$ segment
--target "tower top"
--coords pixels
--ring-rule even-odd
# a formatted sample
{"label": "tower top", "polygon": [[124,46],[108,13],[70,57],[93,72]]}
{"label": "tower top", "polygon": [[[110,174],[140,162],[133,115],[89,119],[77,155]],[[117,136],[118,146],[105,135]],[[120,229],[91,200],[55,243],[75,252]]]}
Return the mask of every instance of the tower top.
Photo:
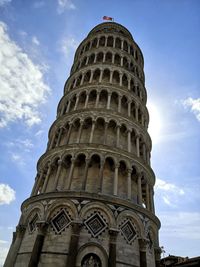
{"label": "tower top", "polygon": [[101,23],[96,26],[89,32],[88,37],[92,34],[95,33],[99,32],[103,30],[104,32],[107,31],[108,33],[111,32],[116,32],[120,33],[125,36],[131,38],[133,40],[132,34],[123,26],[121,24],[114,22],[105,22]]}

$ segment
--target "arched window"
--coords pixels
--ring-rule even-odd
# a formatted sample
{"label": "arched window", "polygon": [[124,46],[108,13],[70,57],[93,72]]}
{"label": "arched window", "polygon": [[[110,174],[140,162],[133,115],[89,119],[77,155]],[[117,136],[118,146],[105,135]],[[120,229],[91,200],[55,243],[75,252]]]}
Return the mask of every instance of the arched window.
{"label": "arched window", "polygon": [[109,47],[113,47],[113,37],[111,36],[109,36],[107,40],[107,46]]}
{"label": "arched window", "polygon": [[112,53],[108,52],[107,54],[106,52],[105,62],[108,63],[112,63]]}
{"label": "arched window", "polygon": [[126,52],[128,52],[128,46],[127,41],[124,41],[124,43],[123,47]]}
{"label": "arched window", "polygon": [[122,49],[121,48],[121,42],[120,38],[116,38],[116,43],[115,44],[116,48]]}
{"label": "arched window", "polygon": [[93,253],[89,253],[91,254],[87,254],[83,259],[81,263],[81,267],[102,267],[101,261],[97,255]]}
{"label": "arched window", "polygon": [[96,48],[97,44],[97,38],[95,38],[92,42],[92,48]]}
{"label": "arched window", "polygon": [[105,37],[103,35],[100,39],[99,44],[101,46],[105,46]]}

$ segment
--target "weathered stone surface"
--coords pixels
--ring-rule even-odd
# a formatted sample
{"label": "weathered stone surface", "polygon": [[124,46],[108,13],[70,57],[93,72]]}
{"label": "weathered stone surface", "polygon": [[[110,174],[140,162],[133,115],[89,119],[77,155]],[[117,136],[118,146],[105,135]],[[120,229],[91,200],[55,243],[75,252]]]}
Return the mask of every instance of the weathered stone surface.
{"label": "weathered stone surface", "polygon": [[77,49],[70,75],[64,86],[64,94],[58,105],[57,116],[49,131],[49,140],[47,150],[40,158],[37,165],[37,177],[30,197],[22,205],[22,215],[19,223],[23,226],[23,234],[16,233],[4,267],[30,267],[34,266],[45,267],[78,267],[85,266],[120,267],[154,267],[159,258],[158,230],[160,223],[154,212],[153,187],[155,183],[155,176],[150,165],[151,139],[147,131],[149,117],[146,105],[147,99],[143,69],[144,65],[142,52],[133,39],[129,31],[121,25],[112,22],[99,24],[90,32]]}

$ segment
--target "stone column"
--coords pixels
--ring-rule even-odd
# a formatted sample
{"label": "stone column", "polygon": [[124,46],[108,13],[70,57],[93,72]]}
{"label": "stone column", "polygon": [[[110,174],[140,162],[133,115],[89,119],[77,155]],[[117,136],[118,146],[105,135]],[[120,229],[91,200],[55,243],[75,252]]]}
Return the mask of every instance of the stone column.
{"label": "stone column", "polygon": [[104,144],[106,144],[107,133],[108,123],[109,122],[105,122],[104,136]]}
{"label": "stone column", "polygon": [[100,93],[98,90],[97,95],[95,104],[95,108],[98,108],[99,99]]}
{"label": "stone column", "polygon": [[117,125],[117,141],[116,144],[118,148],[119,146],[120,132],[120,125]]}
{"label": "stone column", "polygon": [[137,157],[140,157],[140,153],[139,140],[139,136],[136,136],[136,145]]}
{"label": "stone column", "polygon": [[105,108],[110,109],[110,105],[111,97],[111,92],[109,92],[108,95],[107,103],[107,107]]}
{"label": "stone column", "polygon": [[90,56],[87,56],[85,65],[87,66],[88,65],[89,57]]}
{"label": "stone column", "polygon": [[71,239],[69,244],[68,257],[67,255],[66,267],[75,267],[76,265],[76,259],[78,252],[78,245],[80,233],[82,225],[82,222],[78,221],[75,221],[71,223],[72,228]]}
{"label": "stone column", "polygon": [[42,250],[43,245],[46,231],[47,227],[47,223],[43,221],[39,221],[41,222],[37,222],[37,228],[38,232],[36,238],[31,254],[30,260],[28,266],[29,267],[34,267],[38,266],[39,261],[41,252]]}
{"label": "stone column", "polygon": [[129,128],[128,131],[127,140],[128,138],[127,142],[128,140],[127,144],[128,142],[128,147],[127,148],[128,152],[131,152],[131,132]]}
{"label": "stone column", "polygon": [[150,199],[149,190],[149,186],[147,182],[146,183],[146,189],[145,187],[146,193],[146,206],[147,210],[150,210]]}
{"label": "stone column", "polygon": [[95,53],[94,64],[96,63],[97,57],[97,53]]}
{"label": "stone column", "polygon": [[90,159],[88,158],[86,158],[85,163],[84,178],[83,176],[82,190],[85,190],[86,189],[87,179],[88,170]]}
{"label": "stone column", "polygon": [[90,136],[89,143],[92,143],[93,139],[93,136],[95,128],[95,120],[93,120],[92,123],[91,133]]}
{"label": "stone column", "polygon": [[111,71],[110,74],[110,78],[109,83],[113,84],[112,83],[113,75],[113,71]]}
{"label": "stone column", "polygon": [[71,164],[69,173],[68,177],[67,181],[68,179],[67,188],[69,190],[70,190],[72,181],[73,174],[75,162],[75,158],[72,158],[71,160]]}
{"label": "stone column", "polygon": [[121,102],[122,96],[119,95],[118,100],[118,111],[120,114],[121,110]]}
{"label": "stone column", "polygon": [[50,145],[49,144],[49,149],[52,149],[54,144],[55,136],[55,134],[53,134]]}
{"label": "stone column", "polygon": [[131,80],[129,76],[128,78],[128,88],[129,92],[131,90],[130,83],[131,85]]}
{"label": "stone column", "polygon": [[63,131],[65,129],[61,128],[60,129],[58,137],[56,144],[56,147],[59,146],[60,141],[61,139],[61,135],[62,137]]}
{"label": "stone column", "polygon": [[120,84],[118,85],[122,86],[122,73],[120,73]]}
{"label": "stone column", "polygon": [[135,114],[136,120],[138,123],[138,105],[135,105]]}
{"label": "stone column", "polygon": [[41,181],[43,177],[44,173],[43,169],[40,174],[39,172],[39,175],[37,179],[35,188],[32,192],[31,196],[36,195],[37,195],[38,191],[40,187]]}
{"label": "stone column", "polygon": [[146,160],[146,149],[145,144],[144,142],[142,146],[143,152],[143,158],[145,162]]}
{"label": "stone column", "polygon": [[49,163],[48,168],[48,169],[45,179],[41,192],[42,193],[44,193],[46,190],[49,178],[49,176],[51,172],[52,167]]}
{"label": "stone column", "polygon": [[69,100],[66,111],[66,113],[68,113],[70,108],[71,102],[71,100]]}
{"label": "stone column", "polygon": [[89,83],[92,83],[94,71],[92,69],[90,78]]}
{"label": "stone column", "polygon": [[138,266],[143,267],[147,267],[147,260],[146,256],[147,240],[145,239],[141,239],[143,238],[139,239],[140,255],[140,265]]}
{"label": "stone column", "polygon": [[79,100],[79,95],[78,97],[77,95],[76,100],[74,108],[74,112],[77,108]]}
{"label": "stone column", "polygon": [[131,101],[128,101],[128,115],[130,118],[131,114]]}
{"label": "stone column", "polygon": [[105,40],[105,47],[107,47],[107,41],[108,37],[106,37]]}
{"label": "stone column", "polygon": [[26,229],[25,226],[19,224],[16,228],[16,231],[17,232],[13,233],[13,240],[8,254],[5,261],[4,266],[5,267],[10,267],[14,266],[17,258],[17,255],[20,249],[21,245],[25,232]]}
{"label": "stone column", "polygon": [[127,197],[130,201],[132,196],[131,195],[132,188],[131,181],[131,177],[132,169],[128,169],[127,172]]}
{"label": "stone column", "polygon": [[120,66],[123,67],[123,57],[121,57],[120,60]]}
{"label": "stone column", "polygon": [[114,179],[113,190],[113,194],[116,195],[118,194],[118,172],[119,164],[116,164],[115,167]]}
{"label": "stone column", "polygon": [[85,77],[85,73],[83,73],[82,76],[81,83],[80,81],[80,86],[84,85],[83,84],[84,78]]}
{"label": "stone column", "polygon": [[156,267],[160,267],[160,263],[161,253],[162,251],[160,247],[155,247],[154,250],[155,261],[155,265]]}
{"label": "stone column", "polygon": [[55,190],[57,190],[58,182],[60,176],[62,165],[62,160],[58,160],[58,166],[55,180],[54,189]]}
{"label": "stone column", "polygon": [[78,134],[76,143],[80,143],[81,135],[82,133],[83,121],[80,121],[80,124]]}
{"label": "stone column", "polygon": [[138,200],[138,204],[141,205],[142,205],[142,190],[141,179],[141,175],[140,174],[138,175],[137,186]]}
{"label": "stone column", "polygon": [[110,238],[109,241],[109,251],[108,266],[111,267],[116,267],[116,242],[117,236],[119,232],[119,230],[117,229],[111,228],[109,231]]}
{"label": "stone column", "polygon": [[84,108],[87,108],[87,106],[89,98],[89,93],[87,91],[86,97],[85,104]]}
{"label": "stone column", "polygon": [[100,164],[99,179],[100,183],[99,186],[99,190],[97,191],[102,192],[103,186],[103,173],[105,161],[105,159],[102,159]]}
{"label": "stone column", "polygon": [[154,195],[153,186],[152,186],[148,189],[150,189],[150,208],[153,214],[154,213],[155,214],[154,200],[153,195]]}
{"label": "stone column", "polygon": [[102,81],[103,72],[102,68],[100,72],[99,83],[103,82]]}
{"label": "stone column", "polygon": [[103,53],[103,63],[105,63],[105,59],[106,55],[107,54]]}

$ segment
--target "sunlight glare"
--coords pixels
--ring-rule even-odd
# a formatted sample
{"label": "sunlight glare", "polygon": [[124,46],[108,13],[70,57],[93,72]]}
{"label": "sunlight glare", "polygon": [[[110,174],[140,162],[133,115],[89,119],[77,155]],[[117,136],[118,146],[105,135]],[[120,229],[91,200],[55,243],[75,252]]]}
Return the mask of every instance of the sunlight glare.
{"label": "sunlight glare", "polygon": [[152,140],[153,145],[154,144],[159,142],[161,131],[162,125],[160,113],[158,109],[155,104],[149,103],[148,102],[147,106],[149,113],[150,119],[149,124],[148,131]]}

